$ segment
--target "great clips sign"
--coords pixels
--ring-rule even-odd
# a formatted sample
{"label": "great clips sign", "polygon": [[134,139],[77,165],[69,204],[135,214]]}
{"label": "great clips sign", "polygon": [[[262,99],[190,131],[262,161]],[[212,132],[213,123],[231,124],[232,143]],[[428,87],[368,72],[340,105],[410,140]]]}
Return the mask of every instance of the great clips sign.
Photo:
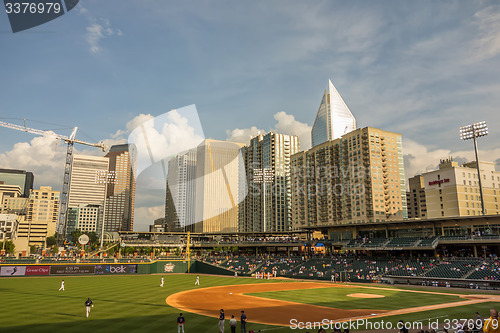
{"label": "great clips sign", "polygon": [[451,179],[444,179],[440,180],[437,180],[429,182],[430,187],[431,185],[435,185],[444,183],[448,183],[450,180]]}

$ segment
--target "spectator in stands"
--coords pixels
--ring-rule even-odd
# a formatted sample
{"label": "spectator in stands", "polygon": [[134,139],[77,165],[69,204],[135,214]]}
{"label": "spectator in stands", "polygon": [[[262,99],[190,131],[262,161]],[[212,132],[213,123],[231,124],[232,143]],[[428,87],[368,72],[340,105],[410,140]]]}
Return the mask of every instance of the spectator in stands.
{"label": "spectator in stands", "polygon": [[490,309],[490,318],[485,320],[484,323],[483,331],[486,333],[500,333],[500,325],[498,317],[498,312],[495,308],[491,308],[493,309]]}

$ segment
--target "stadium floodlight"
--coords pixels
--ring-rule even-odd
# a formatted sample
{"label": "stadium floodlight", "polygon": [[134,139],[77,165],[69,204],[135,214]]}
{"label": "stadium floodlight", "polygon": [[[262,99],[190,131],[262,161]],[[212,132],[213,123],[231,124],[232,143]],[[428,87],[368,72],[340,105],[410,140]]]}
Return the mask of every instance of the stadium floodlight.
{"label": "stadium floodlight", "polygon": [[254,168],[253,171],[253,179],[254,183],[261,184],[263,185],[263,229],[265,233],[267,231],[266,216],[266,184],[269,183],[273,183],[274,179],[274,174],[272,169],[270,168]]}
{"label": "stadium floodlight", "polygon": [[488,128],[485,121],[481,121],[473,124],[460,127],[460,139],[465,140],[473,139],[474,143],[475,154],[476,160],[476,164],[478,175],[480,194],[482,210],[482,214],[485,215],[486,211],[484,203],[483,192],[481,178],[479,163],[478,155],[477,142],[477,138],[482,137],[488,135]]}

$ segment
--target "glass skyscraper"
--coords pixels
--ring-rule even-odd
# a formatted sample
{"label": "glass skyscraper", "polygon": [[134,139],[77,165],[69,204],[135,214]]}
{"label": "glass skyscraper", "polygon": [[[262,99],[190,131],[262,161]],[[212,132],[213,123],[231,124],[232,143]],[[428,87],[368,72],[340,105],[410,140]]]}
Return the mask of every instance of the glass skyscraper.
{"label": "glass skyscraper", "polygon": [[340,95],[329,79],[329,86],[325,91],[320,104],[312,130],[312,147],[316,146],[324,142],[340,138],[344,135],[356,129],[356,120]]}

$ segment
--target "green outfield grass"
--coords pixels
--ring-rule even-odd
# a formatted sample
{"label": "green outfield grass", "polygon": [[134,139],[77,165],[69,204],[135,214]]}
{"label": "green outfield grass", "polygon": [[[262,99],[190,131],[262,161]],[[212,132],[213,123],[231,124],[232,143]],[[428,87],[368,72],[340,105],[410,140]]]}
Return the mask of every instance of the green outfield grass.
{"label": "green outfield grass", "polygon": [[[195,275],[165,275],[165,287],[160,288],[160,275],[110,276],[82,276],[18,278],[0,278],[0,298],[2,306],[0,312],[0,332],[177,332],[176,321],[179,311],[165,303],[165,298],[174,293],[194,288]],[[370,308],[389,309],[447,302],[457,300],[454,296],[425,297],[419,294],[404,293],[402,298],[398,296],[403,293],[389,289],[377,290],[352,287],[347,289],[335,288],[267,293],[258,296],[285,299],[298,302],[347,308]],[[486,303],[473,306],[465,306],[437,311],[425,312],[392,318],[383,318],[395,322],[400,319],[411,321],[438,317],[442,319],[449,318],[472,318],[475,311],[479,311],[485,316],[491,307],[499,304]],[[186,333],[217,332],[217,319],[189,313],[185,313],[186,322]],[[201,288],[222,285],[285,282],[284,280],[257,280],[253,279],[212,276],[201,276]],[[291,330],[290,328],[253,324],[249,313],[249,323],[246,328],[256,331],[275,333],[296,332],[318,332],[311,330]],[[356,292],[385,294],[387,298],[355,300],[358,304],[355,306],[344,300],[346,294]],[[86,319],[84,302],[88,296],[94,301],[95,306],[92,310],[90,319]],[[63,277],[66,285],[65,292],[58,292]],[[218,314],[218,309],[214,309],[214,314]],[[451,292],[442,288],[437,290]],[[334,298],[338,298],[337,305]]]}
{"label": "green outfield grass", "polygon": [[[342,309],[366,309],[393,310],[420,306],[455,302],[465,300],[457,296],[437,295],[396,290],[387,288],[381,289],[376,289],[350,287],[346,288],[326,288],[286,291],[279,291],[263,293],[254,293],[250,295],[262,297],[294,302],[311,304]],[[356,298],[346,296],[355,293],[373,294],[386,296],[383,298],[374,298],[370,299]]]}

